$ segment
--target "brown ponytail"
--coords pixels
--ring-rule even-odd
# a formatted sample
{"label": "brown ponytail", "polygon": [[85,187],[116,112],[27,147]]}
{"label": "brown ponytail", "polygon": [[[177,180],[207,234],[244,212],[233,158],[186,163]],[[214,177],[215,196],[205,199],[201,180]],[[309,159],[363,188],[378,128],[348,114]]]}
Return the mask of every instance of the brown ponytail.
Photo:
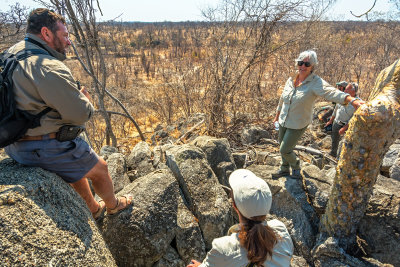
{"label": "brown ponytail", "polygon": [[239,233],[240,244],[247,250],[247,257],[250,262],[255,264],[256,267],[264,266],[263,264],[267,259],[272,257],[273,247],[277,244],[279,237],[274,231],[271,227],[262,224],[266,216],[259,216],[257,217],[252,217],[252,220],[247,218],[243,217],[243,222],[241,225],[241,229]]}

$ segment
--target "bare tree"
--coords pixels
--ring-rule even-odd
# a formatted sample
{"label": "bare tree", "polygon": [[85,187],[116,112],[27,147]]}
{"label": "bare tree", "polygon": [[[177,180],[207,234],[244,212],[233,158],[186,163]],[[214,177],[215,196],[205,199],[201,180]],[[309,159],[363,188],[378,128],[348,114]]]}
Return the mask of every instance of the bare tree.
{"label": "bare tree", "polygon": [[[95,90],[98,108],[106,124],[106,143],[110,144],[109,140],[110,138],[113,146],[117,147],[117,139],[113,131],[110,116],[111,113],[107,112],[105,101],[105,97],[108,96],[119,105],[134,124],[143,140],[145,139],[138,125],[120,101],[107,90],[107,70],[104,56],[105,52],[102,49],[99,35],[100,27],[96,20],[96,12],[101,10],[97,1],[91,0],[50,0],[53,7],[61,14],[66,13],[72,25],[73,33],[79,48],[83,51],[84,59],[80,58],[77,48],[73,46],[80,62],[92,79]],[[49,5],[41,0],[41,3],[48,6]]]}
{"label": "bare tree", "polygon": [[[345,136],[344,143],[337,167],[337,171],[326,211],[322,218],[322,230],[329,235],[337,238],[341,246],[347,249],[355,245],[357,227],[365,212],[382,163],[383,158],[390,146],[400,135],[400,59],[397,59],[392,65],[382,70],[378,76],[368,99],[368,103],[357,110],[350,124]],[[383,48],[383,55],[387,55],[389,47]],[[392,0],[400,10],[400,1]],[[381,34],[391,35],[386,32]],[[393,43],[388,40],[388,44]],[[373,7],[367,12],[371,11]]]}
{"label": "bare tree", "polygon": [[21,38],[24,33],[23,29],[27,19],[28,13],[28,7],[22,6],[18,3],[15,4],[9,7],[9,10],[0,12],[0,35],[2,40],[1,44],[0,51],[8,47],[12,43]]}
{"label": "bare tree", "polygon": [[[287,1],[283,0],[270,1],[254,0],[222,0],[220,6],[214,9],[209,9],[203,12],[204,16],[212,23],[212,35],[208,44],[208,61],[202,66],[207,72],[207,98],[206,109],[209,113],[210,125],[209,131],[215,134],[219,131],[225,132],[227,123],[227,112],[234,113],[237,109],[234,99],[238,93],[247,94],[249,87],[260,91],[260,79],[256,77],[262,77],[265,72],[264,63],[283,48],[303,38],[312,22],[317,21],[323,13],[334,1],[328,1],[298,0]],[[290,25],[290,21],[306,21],[294,36],[284,37],[277,43],[275,43],[274,35],[278,34],[279,30]],[[253,73],[258,69],[259,73],[253,77]]]}
{"label": "bare tree", "polygon": [[344,143],[338,164],[336,176],[325,214],[322,219],[323,229],[330,235],[338,238],[342,246],[347,247],[355,242],[355,235],[358,223],[364,215],[370,197],[378,175],[383,158],[389,147],[400,135],[400,111],[399,107],[400,93],[400,59],[382,71],[377,78],[368,103],[357,110],[346,134]]}

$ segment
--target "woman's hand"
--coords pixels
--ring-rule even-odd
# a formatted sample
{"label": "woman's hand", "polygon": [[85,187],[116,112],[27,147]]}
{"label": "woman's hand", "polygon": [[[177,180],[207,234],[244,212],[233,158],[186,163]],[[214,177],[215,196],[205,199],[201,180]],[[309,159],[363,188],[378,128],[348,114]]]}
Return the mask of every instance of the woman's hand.
{"label": "woman's hand", "polygon": [[187,265],[187,267],[196,267],[200,266],[201,263],[193,259],[191,260],[191,264]]}
{"label": "woman's hand", "polygon": [[341,128],[340,129],[338,133],[340,134],[338,135],[343,135],[347,130],[349,126],[347,123],[346,125]]}
{"label": "woman's hand", "polygon": [[276,121],[277,122],[279,119],[280,112],[277,112],[274,118],[273,123],[274,125]]}
{"label": "woman's hand", "polygon": [[357,108],[359,107],[364,104],[365,104],[365,101],[364,101],[360,99],[357,99],[353,101],[352,104],[355,109],[359,109]]}
{"label": "woman's hand", "polygon": [[332,124],[332,121],[330,120],[323,126],[326,127]]}
{"label": "woman's hand", "polygon": [[362,105],[366,102],[360,99],[355,98],[349,95],[347,97],[346,95],[345,101],[346,105],[348,103],[352,104],[352,106],[356,109]]}

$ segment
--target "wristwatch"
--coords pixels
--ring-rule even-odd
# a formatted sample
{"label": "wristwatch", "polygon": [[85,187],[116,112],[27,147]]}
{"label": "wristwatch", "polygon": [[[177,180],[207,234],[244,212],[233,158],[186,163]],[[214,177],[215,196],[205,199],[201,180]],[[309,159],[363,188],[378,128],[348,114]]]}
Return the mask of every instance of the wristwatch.
{"label": "wristwatch", "polygon": [[348,103],[352,105],[352,104],[356,99],[357,101],[357,98],[353,98],[353,100],[352,100]]}

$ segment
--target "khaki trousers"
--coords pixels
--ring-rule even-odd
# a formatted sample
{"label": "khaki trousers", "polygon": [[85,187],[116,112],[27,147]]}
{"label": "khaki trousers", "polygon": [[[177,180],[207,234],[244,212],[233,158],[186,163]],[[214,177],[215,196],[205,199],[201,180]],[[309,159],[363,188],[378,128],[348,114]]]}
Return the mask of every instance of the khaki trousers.
{"label": "khaki trousers", "polygon": [[301,129],[293,129],[282,127],[280,124],[279,131],[279,135],[280,151],[282,159],[281,171],[289,171],[290,167],[294,170],[300,169],[300,161],[296,155],[293,151],[298,141],[304,133],[307,128],[307,126]]}

